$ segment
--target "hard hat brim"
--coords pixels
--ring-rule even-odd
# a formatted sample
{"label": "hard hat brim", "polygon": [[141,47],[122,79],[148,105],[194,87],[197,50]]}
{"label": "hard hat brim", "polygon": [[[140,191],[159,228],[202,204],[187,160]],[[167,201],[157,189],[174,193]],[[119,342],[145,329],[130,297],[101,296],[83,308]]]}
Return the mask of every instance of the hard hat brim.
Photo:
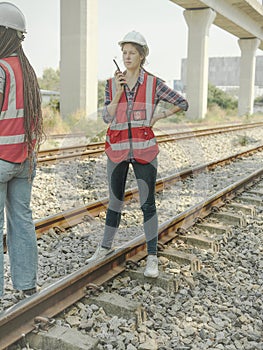
{"label": "hard hat brim", "polygon": [[149,49],[147,45],[143,45],[139,43],[135,40],[131,40],[133,39],[129,40],[123,40],[118,42],[118,43],[121,47],[122,44],[129,43],[133,43],[137,44],[141,46],[145,49],[145,55],[146,57],[149,53]]}

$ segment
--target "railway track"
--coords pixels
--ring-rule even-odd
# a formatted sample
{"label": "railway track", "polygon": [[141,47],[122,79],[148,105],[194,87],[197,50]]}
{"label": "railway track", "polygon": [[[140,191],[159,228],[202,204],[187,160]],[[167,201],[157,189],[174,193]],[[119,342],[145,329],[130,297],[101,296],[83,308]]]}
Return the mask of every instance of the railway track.
{"label": "railway track", "polygon": [[[83,206],[82,206],[55,214],[35,221],[35,225],[36,233],[38,238],[52,228],[61,232],[82,222],[87,217],[92,217],[97,216],[104,211],[108,203],[108,199],[107,197]],[[187,169],[173,175],[157,180],[156,187],[156,192],[160,192],[166,187],[171,185],[186,178],[208,170],[211,170],[218,166],[230,163],[230,162],[242,157],[248,156],[263,150],[263,145],[224,158],[200,165],[193,168]],[[125,191],[124,200],[128,201],[139,196],[137,187]],[[6,251],[6,238],[4,235],[4,251]]]}
{"label": "railway track", "polygon": [[[38,220],[35,222],[36,232],[38,236],[52,228],[62,231],[68,228],[78,224],[87,216],[98,216],[107,206],[108,202],[108,198],[103,198],[87,205],[72,209]],[[189,169],[187,169],[173,175],[157,180],[156,185],[156,192],[160,192],[166,187],[171,185],[186,178],[208,170],[211,170],[220,165],[223,165],[242,157],[251,155],[252,154],[263,150],[263,145],[245,151],[219,160],[214,161]],[[136,187],[125,191],[125,201],[129,201],[133,198],[138,198],[139,195],[137,186]]]}
{"label": "railway track", "polygon": [[[38,155],[38,162],[41,164],[52,164],[61,161],[77,159],[83,159],[87,157],[97,157],[103,153],[104,153],[104,142],[97,142],[88,144],[75,146],[59,147],[51,149],[41,150]],[[217,134],[241,130],[254,128],[257,127],[261,127],[263,123],[259,122],[260,123],[256,123],[237,125],[233,125],[221,126],[213,128],[201,129],[165,134],[161,134],[156,136],[159,143],[163,143],[177,141],[199,137],[207,136]]]}
{"label": "railway track", "polygon": [[[3,344],[11,344],[32,330],[47,326],[52,323],[52,317],[84,296],[88,296],[90,291],[95,286],[99,287],[124,271],[126,271],[132,262],[138,264],[145,256],[145,247],[144,238],[140,237],[132,242],[117,250],[114,253],[115,258],[110,262],[111,256],[108,257],[109,263],[108,267],[103,263],[101,267],[97,270],[97,266],[92,266],[88,269],[84,268],[72,274],[72,289],[77,288],[81,288],[71,295],[72,291],[70,286],[65,285],[66,278],[45,289],[35,296],[30,300],[24,300],[4,313],[10,321],[2,323],[1,313],[0,316],[0,349]],[[61,230],[81,222],[85,216],[90,215],[94,216],[99,214],[101,210],[105,210],[107,198],[104,203],[104,199],[92,207],[87,206],[70,211],[64,212],[60,214],[36,222],[36,227],[38,236],[52,227]],[[181,235],[187,231],[188,221],[190,226],[206,217],[206,211],[203,212],[199,204],[173,219],[175,222],[179,217],[179,222],[174,227],[167,222],[160,226],[159,235],[159,239],[161,250],[172,240],[183,236]],[[193,169],[186,170],[168,179],[164,179],[158,184],[161,191],[165,185],[165,180],[168,180],[167,185],[207,169],[212,169],[219,164],[227,163],[235,159],[234,155],[218,162],[212,162]],[[238,194],[243,190],[242,186],[232,193],[232,194],[207,205],[207,215],[216,210],[232,199],[232,195]],[[126,200],[137,196],[135,188],[126,193]],[[262,150],[261,146],[238,155],[241,157],[254,152]],[[29,301],[33,302],[35,300],[33,308],[29,306],[29,310],[24,314],[23,313],[27,307]],[[255,177],[251,182],[256,182],[263,175],[256,172]],[[6,332],[10,333],[10,337],[6,340],[2,335]],[[217,250],[217,245],[213,245],[213,250]],[[64,292],[67,296],[64,305]],[[250,186],[249,182],[243,187],[245,188]],[[55,309],[53,304],[57,304],[58,308]],[[135,250],[130,250],[130,244]],[[21,321],[26,320],[27,325]],[[125,249],[123,254],[120,249]],[[103,204],[100,208],[97,204]],[[2,339],[7,343],[1,343]],[[80,278],[80,273],[84,279]],[[42,299],[46,300],[47,304],[43,301]],[[201,207],[204,202],[200,203]],[[164,227],[164,234],[162,230]]]}
{"label": "railway track", "polygon": [[[146,245],[144,236],[140,236],[127,244],[115,250],[105,258],[95,263],[88,265],[73,273],[29,298],[21,301],[13,307],[0,314],[0,348],[3,349],[20,339],[25,335],[34,330],[39,329],[40,325],[48,327],[52,325],[52,318],[57,315],[67,308],[83,298],[89,298],[89,290],[99,290],[102,285],[123,273],[129,271],[132,264],[138,264],[146,255]],[[165,222],[159,228],[159,238],[160,248],[159,255],[165,254],[167,245],[172,241],[179,239],[183,239],[187,242],[193,240],[202,242],[215,252],[219,250],[219,246],[207,238],[193,237],[187,233],[190,227],[202,222],[211,215],[218,213],[226,206],[232,205],[231,214],[235,219],[236,217],[232,209],[236,207],[239,214],[243,210],[251,209],[250,213],[252,216],[253,210],[252,206],[244,205],[239,201],[241,194],[248,192],[255,186],[259,184],[263,177],[263,167],[220,191],[203,201]],[[192,265],[192,269],[200,270],[200,264],[196,262]],[[244,215],[241,215],[239,219],[240,225],[245,225]],[[181,256],[181,258],[187,260],[187,256]],[[151,279],[147,279],[147,283],[151,283]],[[240,203],[234,203],[235,199]]]}
{"label": "railway track", "polygon": [[[80,223],[88,216],[97,216],[100,212],[105,211],[108,202],[108,198],[102,198],[101,200],[93,202],[88,205],[82,206],[49,216],[35,221],[36,233],[39,238],[44,233],[53,228],[56,230],[63,231],[63,230]],[[255,152],[261,151],[263,146],[259,146],[240,153],[232,155],[226,158],[221,159],[217,161],[208,163],[186,170],[182,171],[171,176],[158,181],[156,189],[157,192],[162,190],[166,184],[170,184],[201,172],[207,170],[213,169],[214,167],[228,163],[238,158],[252,154]],[[133,188],[126,192],[125,201],[138,196],[137,189]],[[6,251],[6,238],[4,234],[4,251]],[[180,137],[188,137],[184,131]],[[218,127],[216,133],[223,129],[222,127]],[[232,126],[228,126],[226,130],[232,130]],[[97,147],[97,144],[92,144],[91,147]],[[205,132],[210,132],[211,129],[206,129]],[[238,125],[238,129],[244,125]],[[254,127],[254,123],[249,126]],[[61,159],[65,156],[61,155]]]}

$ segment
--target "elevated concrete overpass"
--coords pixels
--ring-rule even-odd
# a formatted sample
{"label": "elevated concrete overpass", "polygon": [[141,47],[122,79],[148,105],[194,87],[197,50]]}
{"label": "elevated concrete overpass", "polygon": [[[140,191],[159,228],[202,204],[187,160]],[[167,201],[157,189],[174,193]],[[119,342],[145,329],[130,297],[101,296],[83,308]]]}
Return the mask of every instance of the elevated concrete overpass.
{"label": "elevated concrete overpass", "polygon": [[188,43],[187,66],[187,84],[186,91],[190,106],[188,113],[188,118],[204,118],[207,108],[208,65],[208,58],[207,49],[210,25],[214,24],[237,37],[241,52],[240,69],[240,83],[238,105],[238,109],[239,115],[253,114],[254,89],[255,71],[255,55],[257,49],[263,49],[263,7],[261,3],[255,0],[171,0],[174,3],[184,8],[184,16],[188,26]]}
{"label": "elevated concrete overpass", "polygon": [[93,119],[97,118],[97,102],[98,98],[97,94],[98,78],[98,7],[97,0],[60,0],[60,24],[61,28],[60,33],[60,110],[63,117],[70,115],[79,111],[84,112],[88,118]]}
{"label": "elevated concrete overpass", "polygon": [[[241,52],[240,67],[240,84],[238,110],[240,115],[253,114],[255,66],[255,54],[257,49],[263,49],[263,7],[261,3],[255,0],[168,0],[185,9],[184,16],[188,26],[187,80],[187,98],[191,104],[187,114],[189,119],[202,118],[206,115],[207,107],[208,69],[208,55],[207,50],[210,26],[214,24],[237,37]],[[97,0],[61,0],[61,60],[60,64],[61,84],[60,96],[61,100],[61,112],[64,117],[79,110],[84,111],[89,118],[97,118],[97,79],[98,63],[97,40],[98,25]]]}
{"label": "elevated concrete overpass", "polygon": [[262,27],[263,23],[263,7],[260,1],[254,0],[202,0],[204,1],[196,0],[169,0],[187,10],[198,10],[208,8],[210,8],[217,12],[213,24],[230,33],[239,38],[253,38],[258,37],[261,41],[259,48],[263,50],[263,31]]}

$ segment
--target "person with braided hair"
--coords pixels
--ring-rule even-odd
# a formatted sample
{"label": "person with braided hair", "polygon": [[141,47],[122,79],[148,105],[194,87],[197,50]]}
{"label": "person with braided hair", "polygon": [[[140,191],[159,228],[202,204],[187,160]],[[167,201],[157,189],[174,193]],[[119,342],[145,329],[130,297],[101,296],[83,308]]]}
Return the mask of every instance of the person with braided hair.
{"label": "person with braided hair", "polygon": [[30,206],[31,199],[32,183],[35,176],[36,160],[36,155],[43,136],[43,124],[41,108],[41,97],[36,75],[23,50],[22,45],[26,31],[24,14],[16,6],[8,2],[0,2],[0,297],[4,292],[4,262],[3,241],[4,219],[6,214],[7,245],[10,263],[10,269],[13,288],[22,291],[25,297],[36,292],[38,261],[37,243],[34,223]]}

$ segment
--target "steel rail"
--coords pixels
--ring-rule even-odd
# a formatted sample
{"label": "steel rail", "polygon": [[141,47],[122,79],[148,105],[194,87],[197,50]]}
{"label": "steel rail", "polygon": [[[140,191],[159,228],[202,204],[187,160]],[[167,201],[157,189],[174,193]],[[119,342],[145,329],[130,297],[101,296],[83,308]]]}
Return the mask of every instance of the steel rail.
{"label": "steel rail", "polygon": [[97,157],[103,153],[104,153],[104,148],[99,148],[95,150],[88,150],[80,152],[74,152],[66,154],[62,154],[54,155],[43,157],[38,157],[38,163],[41,164],[52,164],[56,163],[60,161],[71,160],[77,159],[79,160],[83,158],[92,157]]}
{"label": "steel rail", "polygon": [[[187,124],[187,128],[191,128],[196,131],[206,130],[213,129],[228,128],[244,126],[244,125],[244,124],[239,123],[235,123],[237,124],[224,124],[214,127],[210,127],[211,124],[206,124],[208,125],[202,124],[203,125],[199,128],[195,128],[199,125],[195,124]],[[75,133],[57,134],[53,134],[47,135],[47,139],[58,139],[84,137],[86,136],[84,132],[83,133],[79,132],[81,133]],[[177,124],[175,129],[185,128],[186,126],[181,124]],[[245,125],[256,125],[261,123],[259,122],[255,122],[257,123],[251,123],[245,124]],[[162,126],[163,131],[164,130],[168,128],[165,126]],[[179,132],[184,134],[184,131]]]}
{"label": "steel rail", "polygon": [[[81,145],[71,146],[60,148],[59,147],[45,150],[40,150],[38,154],[38,163],[43,164],[47,163],[52,164],[56,162],[64,160],[77,159],[89,157],[96,157],[104,153],[104,142],[97,142],[88,144]],[[158,135],[156,137],[159,143],[163,143],[182,140],[190,138],[206,136],[217,134],[219,133],[235,131],[245,129],[253,128],[262,126],[263,125],[262,121],[257,123],[255,123],[230,126],[221,126],[213,128],[203,129],[199,129],[191,131],[178,132],[174,133]]]}
{"label": "steel rail", "polygon": [[[50,321],[53,317],[82,298],[88,295],[89,288],[93,286],[99,287],[104,283],[112,279],[126,269],[127,260],[137,262],[146,256],[146,244],[144,235],[141,235],[127,244],[114,251],[106,257],[98,262],[88,265],[65,277],[34,295],[19,302],[19,303],[0,314],[0,348],[3,349],[20,339],[26,334],[32,331],[36,328],[39,319]],[[158,234],[160,243],[165,244],[179,236],[181,229],[186,229],[193,225],[197,219],[206,217],[212,212],[214,207],[220,207],[255,183],[261,180],[263,176],[263,167],[248,176],[236,182],[189,209],[167,221],[159,227]]]}
{"label": "steel rail", "polygon": [[66,153],[75,152],[76,150],[80,152],[82,151],[99,149],[104,146],[104,142],[94,142],[86,144],[71,146],[63,147],[59,147],[48,149],[44,149],[39,151],[39,157],[50,156],[56,154],[61,154]]}
{"label": "steel rail", "polygon": [[86,137],[86,134],[83,132],[78,132],[80,133],[75,133],[59,134],[51,134],[47,135],[47,139],[56,139],[71,138],[82,137]]}

